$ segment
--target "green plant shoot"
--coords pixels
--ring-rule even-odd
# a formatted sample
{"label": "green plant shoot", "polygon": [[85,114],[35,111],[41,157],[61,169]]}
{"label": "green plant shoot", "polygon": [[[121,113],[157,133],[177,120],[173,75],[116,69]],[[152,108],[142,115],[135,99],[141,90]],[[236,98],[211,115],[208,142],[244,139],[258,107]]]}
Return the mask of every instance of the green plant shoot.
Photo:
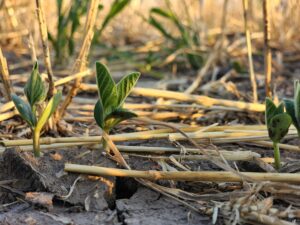
{"label": "green plant shoot", "polygon": [[[123,121],[137,116],[136,114],[127,110],[122,107],[125,100],[133,88],[136,84],[140,76],[140,73],[135,72],[123,77],[116,85],[107,67],[99,62],[96,62],[96,76],[98,89],[99,99],[96,104],[94,110],[94,117],[98,125],[102,128],[103,132],[109,133],[113,127]],[[103,146],[107,151],[106,143],[103,138]]]}
{"label": "green plant shoot", "polygon": [[63,5],[65,4],[64,0],[56,0],[57,8],[57,16],[58,20],[56,30],[56,36],[48,32],[48,39],[52,44],[55,51],[55,60],[57,64],[62,64],[67,61],[68,57],[73,55],[75,48],[75,37],[74,39],[75,34],[79,29],[81,24],[80,23],[80,19],[86,14],[89,2],[90,1],[72,1],[72,3],[68,9],[64,9]]}
{"label": "green plant shoot", "polygon": [[32,133],[33,144],[34,154],[38,158],[40,155],[40,134],[44,126],[54,112],[58,105],[62,96],[61,92],[56,93],[50,100],[46,106],[40,114],[38,118],[37,113],[37,106],[45,100],[47,92],[46,88],[38,71],[38,63],[36,63],[33,68],[31,75],[26,84],[24,88],[24,92],[28,102],[26,102],[18,96],[12,93],[12,99],[21,117],[27,122],[31,129]]}
{"label": "green plant shoot", "polygon": [[103,21],[101,25],[99,30],[96,31],[94,37],[94,41],[92,42],[96,43],[98,41],[102,34],[104,29],[109,25],[110,21],[120,13],[130,2],[130,0],[114,0],[107,15],[105,16]]}
{"label": "green plant shoot", "polygon": [[[193,50],[195,46],[199,46],[200,44],[199,36],[196,31],[185,25],[181,21],[171,9],[166,10],[161,8],[154,7],[150,11],[150,15],[148,21],[148,23],[160,32],[166,39],[171,41],[176,49],[171,51],[174,52],[179,49],[188,49],[188,51],[183,51],[188,61],[192,68],[197,70],[203,66],[204,59],[200,53]],[[168,21],[175,26],[181,37],[176,37],[169,32],[166,26],[161,23],[161,22],[155,18],[158,17],[163,18]]]}
{"label": "green plant shoot", "polygon": [[287,112],[290,116],[292,118],[292,122],[295,127],[296,127],[298,134],[299,138],[300,136],[300,84],[299,80],[296,80],[294,83],[294,99],[292,100],[288,99],[284,99],[285,107]]}
{"label": "green plant shoot", "polygon": [[277,170],[280,169],[281,164],[280,161],[280,155],[279,146],[278,144],[283,137],[287,134],[290,126],[292,122],[292,119],[288,113],[284,112],[284,105],[282,102],[277,108],[276,106],[271,99],[267,98],[266,97],[265,106],[266,104],[265,118],[267,126],[269,136],[273,143],[274,153],[275,167]]}

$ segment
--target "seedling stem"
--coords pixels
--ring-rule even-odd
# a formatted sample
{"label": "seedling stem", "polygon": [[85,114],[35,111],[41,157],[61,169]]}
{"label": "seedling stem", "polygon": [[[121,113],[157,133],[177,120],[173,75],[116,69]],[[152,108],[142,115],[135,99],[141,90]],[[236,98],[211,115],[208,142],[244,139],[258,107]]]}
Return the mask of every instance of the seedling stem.
{"label": "seedling stem", "polygon": [[279,170],[281,166],[280,159],[280,154],[278,142],[273,142],[274,153],[275,167],[278,171]]}
{"label": "seedling stem", "polygon": [[33,148],[35,157],[39,157],[40,155],[40,131],[36,129],[34,129],[33,132]]}

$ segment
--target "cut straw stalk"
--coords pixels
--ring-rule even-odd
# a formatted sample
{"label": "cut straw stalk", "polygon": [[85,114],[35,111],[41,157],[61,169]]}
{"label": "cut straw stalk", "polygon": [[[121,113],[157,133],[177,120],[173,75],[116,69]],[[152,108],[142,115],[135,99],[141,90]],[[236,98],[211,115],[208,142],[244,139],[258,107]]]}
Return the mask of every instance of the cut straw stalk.
{"label": "cut straw stalk", "polygon": [[[184,119],[190,119],[199,118],[203,116],[205,114],[201,113],[194,113],[196,114],[191,113],[187,113],[169,112],[152,112],[138,111],[133,112],[140,117],[144,117],[149,118],[156,120],[177,119],[175,118]],[[84,122],[90,122],[95,120],[93,116],[79,116],[82,115],[89,115],[93,113],[91,112],[86,112],[78,111],[80,112],[73,111],[74,116],[66,116],[64,117],[65,121],[71,122],[75,121]]]}
{"label": "cut straw stalk", "polygon": [[271,73],[272,67],[272,58],[270,44],[271,34],[270,21],[269,4],[269,0],[263,0],[263,10],[264,30],[264,57],[265,77],[265,88],[266,96],[268,97],[272,97],[272,90],[271,85],[272,77]]}
{"label": "cut straw stalk", "polygon": [[48,34],[46,22],[45,15],[41,0],[36,0],[36,5],[37,9],[36,9],[38,21],[39,23],[39,29],[42,42],[44,58],[44,62],[47,70],[49,86],[48,93],[47,95],[49,100],[52,97],[55,91],[54,81],[54,77],[51,64],[49,47],[48,44]]}
{"label": "cut straw stalk", "polygon": [[[88,58],[89,51],[93,37],[94,37],[94,28],[97,16],[98,8],[100,0],[91,0],[89,6],[88,14],[86,20],[84,31],[85,35],[82,41],[82,43],[80,51],[76,61],[73,68],[73,71],[80,72],[86,70],[87,56]],[[59,122],[60,118],[62,118],[64,115],[67,108],[70,104],[71,103],[73,98],[77,95],[78,90],[79,90],[82,79],[81,78],[77,78],[74,82],[65,99],[55,118],[57,124]]]}
{"label": "cut straw stalk", "polygon": [[9,73],[7,64],[7,60],[6,59],[3,55],[1,47],[0,48],[0,72],[1,78],[4,88],[2,91],[7,101],[11,101],[12,88],[11,85],[9,78]]}
{"label": "cut straw stalk", "polygon": [[[250,140],[268,140],[268,135],[266,131],[257,132],[254,137],[253,132],[248,133],[240,131],[235,133],[231,132],[224,132],[220,131],[218,132],[187,132],[188,137],[192,139],[202,139],[206,139],[210,142],[212,142],[220,140],[225,142],[229,140],[232,142],[239,141],[239,139],[245,141],[244,137]],[[111,140],[115,142],[128,141],[137,140],[160,139],[183,140],[188,139],[180,133],[158,133],[146,131],[144,132],[140,132],[128,133],[122,134],[110,135]],[[90,136],[88,137],[75,137],[53,138],[49,137],[45,138],[41,138],[41,144],[66,143],[75,142],[79,142],[100,143],[102,136]],[[11,146],[30,145],[32,140],[23,139],[21,140],[1,140],[0,143],[5,146]]]}
{"label": "cut straw stalk", "polygon": [[[92,75],[93,74],[91,70],[89,69],[88,69],[85,71],[74,74],[61,78],[54,82],[54,86],[59,86],[69,82],[70,81],[71,81],[78,78],[82,78],[88,75]],[[13,81],[17,81],[17,82],[22,84],[23,86],[27,81],[27,73],[22,73],[20,74],[14,74],[10,75],[10,80]],[[43,77],[45,77],[48,75],[44,73],[41,73],[42,78]]]}
{"label": "cut straw stalk", "polygon": [[[199,161],[202,160],[210,160],[210,157],[213,157],[218,160],[236,161],[251,161],[255,159],[253,158],[259,158],[260,156],[259,154],[249,151],[228,151],[220,150],[219,152],[213,151],[214,152],[208,151],[206,152],[210,155],[209,156],[203,155],[181,155],[161,156],[144,155],[138,154],[130,154],[130,156],[132,156],[140,158],[144,158],[154,160],[171,160],[171,158],[175,158],[177,160]],[[216,153],[222,156],[219,156],[215,155]]]}
{"label": "cut straw stalk", "polygon": [[21,29],[23,30],[14,31],[10,31],[0,32],[0,40],[11,39],[15,39],[23,36],[27,36],[29,33],[28,29]]}
{"label": "cut straw stalk", "polygon": [[[54,86],[59,86],[69,82],[80,77],[81,78],[91,75],[92,75],[92,71],[88,69],[88,70],[78,73],[74,74],[64,78],[58,80],[54,82]],[[13,102],[11,101],[1,106],[0,111],[0,113],[2,113],[14,108],[15,107]]]}
{"label": "cut straw stalk", "polygon": [[13,111],[8,112],[4,113],[1,113],[0,116],[0,121],[2,121],[12,118],[14,116],[19,114],[19,113],[16,109]]}
{"label": "cut straw stalk", "polygon": [[[207,133],[203,136],[207,137],[197,137],[200,143],[204,144],[211,143],[215,144],[245,142],[249,142],[251,143],[257,141],[262,141],[269,140],[269,135],[253,136],[238,136],[238,134],[232,134],[238,137],[232,138],[227,138],[225,134],[211,134]],[[63,145],[68,143],[72,143],[75,145],[90,145],[92,144],[101,143],[102,136],[93,136],[89,137],[76,137],[54,138],[48,137],[39,139],[42,145],[50,145],[60,143]],[[138,132],[133,135],[124,134],[110,135],[110,137],[113,142],[136,141],[141,140],[158,139],[169,138],[169,134],[152,134],[141,136],[136,136]],[[32,144],[32,140],[26,139],[20,139],[18,140],[0,140],[0,145],[7,147],[18,146],[26,146]],[[285,145],[281,148],[287,150],[293,149],[290,145]],[[180,138],[172,140],[186,140],[185,136]],[[297,137],[297,134],[293,134],[294,137]],[[178,132],[177,135],[181,135]]]}
{"label": "cut straw stalk", "polygon": [[[133,89],[132,94],[142,96],[149,97],[162,98],[171,99],[183,102],[192,102],[208,107],[217,106],[221,106],[230,107],[239,111],[261,112],[265,112],[265,105],[257,103],[250,103],[239,101],[235,101],[222,99],[218,99],[205,96],[201,95],[195,95],[187,94],[179,92],[147,88],[137,88],[137,87]],[[90,84],[81,84],[82,91],[83,90],[97,91],[97,86]]]}
{"label": "cut straw stalk", "polygon": [[[183,152],[189,154],[189,153],[194,154],[199,154],[203,152],[198,149],[194,148],[184,148],[184,149],[169,147],[164,147],[134,146],[116,145],[116,146],[121,152],[132,153],[157,154],[155,155],[164,154],[168,154],[179,153]],[[221,153],[226,155],[225,157],[231,158],[229,154],[233,153],[237,155],[240,153],[243,155],[242,158],[251,155],[253,159],[253,157],[259,157],[260,155],[256,153],[254,153],[250,151],[238,151],[232,152],[234,151],[220,150],[216,150],[206,149],[208,150],[204,150],[211,155],[213,155],[217,156]],[[98,144],[96,145],[91,146],[91,148],[96,149],[100,147]],[[195,155],[188,155],[192,157]],[[236,155],[232,158],[237,157]]]}
{"label": "cut straw stalk", "polygon": [[[187,109],[190,110],[196,109],[199,110],[201,109],[206,110],[212,110],[233,111],[238,111],[237,109],[233,108],[226,107],[220,106],[213,106],[209,107],[192,104],[160,104],[140,103],[124,103],[123,107],[127,109],[135,110],[140,109],[140,110],[155,109],[164,109],[176,111],[182,111]],[[85,105],[72,104],[67,108],[69,109],[77,109],[89,111],[93,111],[94,110],[94,106],[95,100],[76,97],[74,100],[75,103],[81,103]],[[90,100],[91,104],[87,104]]]}
{"label": "cut straw stalk", "polygon": [[[131,94],[149,97],[172,99],[182,102],[193,102],[206,107],[209,108],[214,106],[229,107],[233,110],[242,111],[259,112],[263,112],[265,109],[265,105],[257,103],[249,103],[240,101],[236,101],[221,99],[211,98],[206,96],[196,95],[185,94],[180,92],[160,90],[156,89],[146,88],[134,88]],[[97,91],[97,86],[90,84],[82,84],[81,87],[84,90],[88,90]],[[13,103],[9,102],[0,108],[0,112],[4,112],[14,107]],[[83,77],[84,75],[78,72],[77,76]],[[59,85],[63,84],[61,81]],[[69,81],[64,81],[65,83]],[[85,75],[91,75],[90,74]]]}
{"label": "cut straw stalk", "polygon": [[[300,153],[300,148],[299,146],[295,146],[286,144],[281,144],[279,143],[278,145],[281,150],[286,150],[292,152],[296,152]],[[273,147],[273,143],[268,141],[252,141],[245,143],[249,145],[254,145],[268,147]]]}
{"label": "cut straw stalk", "polygon": [[248,177],[255,181],[269,181],[273,182],[296,183],[300,183],[300,174],[282,173],[265,173],[245,172],[239,173],[244,176],[237,175],[236,173],[230,172],[200,171],[202,172],[175,171],[177,172],[153,171],[146,171],[130,170],[110,168],[103,167],[82,165],[74,164],[65,164],[65,171],[69,172],[87,174],[101,176],[108,176],[125,177],[140,178],[154,180],[172,180],[195,181],[220,182],[243,182],[242,176]]}
{"label": "cut straw stalk", "polygon": [[[179,128],[188,134],[193,134],[194,136],[198,134],[198,139],[202,133],[209,141],[215,142],[220,141],[224,143],[229,140],[233,142],[240,141],[246,141],[269,140],[268,137],[267,131],[265,126],[259,125],[237,125],[233,126],[218,126],[210,127],[204,132],[198,132],[207,127],[185,127]],[[175,132],[171,129],[158,129],[154,130],[129,133],[121,134],[110,135],[111,140],[116,142],[120,141],[139,140],[145,140],[155,138],[170,138],[170,135],[174,134],[183,138],[182,134],[176,133],[172,133]],[[84,136],[80,137],[74,137],[52,138],[51,137],[41,138],[41,144],[67,143],[73,143],[83,142],[92,144],[101,142],[101,136]],[[9,146],[13,146],[32,145],[31,140],[25,139],[21,139],[19,140],[0,140],[0,144],[7,147]],[[289,137],[297,135],[297,130],[292,126],[287,137]],[[262,134],[259,136],[252,134]],[[172,139],[177,136],[171,136]]]}
{"label": "cut straw stalk", "polygon": [[[212,66],[215,62],[217,58],[219,52],[214,49],[208,58],[204,66],[198,71],[197,76],[191,85],[186,89],[184,93],[186,94],[190,94],[196,90],[198,88],[208,71]],[[220,42],[219,42],[215,45],[218,46],[220,45]],[[217,46],[216,48],[218,48]]]}
{"label": "cut straw stalk", "polygon": [[248,0],[243,0],[244,19],[244,24],[246,37],[247,47],[248,59],[249,65],[249,69],[250,79],[252,87],[253,95],[253,102],[257,102],[258,98],[257,93],[257,85],[253,62],[252,55],[251,36],[249,24],[248,12],[249,8]]}
{"label": "cut straw stalk", "polygon": [[[157,155],[161,154],[180,153],[181,149],[176,148],[160,147],[136,146],[132,146],[116,145],[119,151],[131,154],[135,153],[144,154],[153,154]],[[261,156],[259,154],[251,151],[237,151],[217,150],[219,151],[213,150],[205,150],[209,155],[221,159],[219,156],[221,154],[226,160],[233,161],[245,161],[252,160]],[[86,145],[90,145],[89,143],[81,142],[75,143],[63,143],[47,145],[41,145],[40,148],[43,151],[59,149],[64,150],[73,150],[67,147],[74,147]],[[171,156],[177,159],[196,160],[209,160],[209,157],[202,155],[173,155]],[[143,157],[155,159],[169,159],[169,156],[132,155],[132,156]],[[202,154],[198,149],[189,148],[184,149],[185,153],[191,153]],[[33,151],[33,147],[29,145],[30,146],[19,146],[17,150],[24,151]],[[102,145],[98,144],[94,144],[88,149],[97,150],[101,149]],[[0,155],[4,152],[5,148],[0,148]]]}

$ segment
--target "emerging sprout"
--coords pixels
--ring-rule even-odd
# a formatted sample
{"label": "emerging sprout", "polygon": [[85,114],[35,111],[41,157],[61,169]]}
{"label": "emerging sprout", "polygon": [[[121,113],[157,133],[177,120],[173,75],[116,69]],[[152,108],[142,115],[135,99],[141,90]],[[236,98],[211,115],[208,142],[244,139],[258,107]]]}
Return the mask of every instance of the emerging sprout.
{"label": "emerging sprout", "polygon": [[[96,104],[94,110],[94,117],[97,124],[101,127],[103,131],[109,134],[110,130],[114,127],[121,122],[125,120],[136,116],[136,114],[127,110],[122,108],[123,103],[135,85],[141,74],[136,72],[130,74],[126,76],[116,85],[111,75],[106,66],[97,61],[96,66],[96,76],[98,89],[99,99]],[[103,147],[106,148],[106,143],[103,138]]]}
{"label": "emerging sprout", "polygon": [[285,106],[287,112],[290,116],[292,118],[292,122],[295,127],[296,127],[298,134],[299,138],[300,136],[300,84],[299,80],[296,80],[294,84],[294,98],[293,100],[287,99],[284,100]]}
{"label": "emerging sprout", "polygon": [[279,148],[278,144],[283,137],[287,134],[292,121],[291,117],[285,112],[284,111],[284,105],[282,102],[277,108],[270,98],[266,98],[266,103],[265,101],[266,108],[265,115],[267,126],[269,136],[273,143],[274,152],[275,166],[276,169],[280,169],[281,164],[280,163],[280,155]]}
{"label": "emerging sprout", "polygon": [[54,95],[50,100],[44,110],[40,114],[38,119],[37,116],[37,106],[45,100],[47,91],[46,92],[46,88],[38,71],[38,63],[36,62],[33,68],[31,75],[26,84],[24,90],[28,103],[21,98],[14,94],[12,94],[12,99],[21,117],[27,122],[31,129],[32,133],[34,154],[36,157],[40,156],[40,134],[42,129],[53,113],[57,107],[61,98],[61,93],[59,92]]}

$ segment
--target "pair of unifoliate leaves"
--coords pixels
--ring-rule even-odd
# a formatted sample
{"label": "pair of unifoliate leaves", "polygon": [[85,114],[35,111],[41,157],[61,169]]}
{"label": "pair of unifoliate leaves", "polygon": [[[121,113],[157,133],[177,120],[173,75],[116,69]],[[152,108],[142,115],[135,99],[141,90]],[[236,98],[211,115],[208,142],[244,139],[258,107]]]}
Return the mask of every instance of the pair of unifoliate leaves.
{"label": "pair of unifoliate leaves", "polygon": [[274,142],[277,143],[287,134],[290,126],[292,122],[292,118],[291,117],[288,113],[284,112],[284,105],[282,102],[277,108],[276,106],[272,101],[271,99],[267,98],[266,99],[266,111],[265,113],[267,126],[270,139]]}
{"label": "pair of unifoliate leaves", "polygon": [[24,92],[27,99],[28,103],[18,96],[12,93],[12,99],[16,107],[19,112],[21,117],[29,124],[31,128],[34,128],[40,131],[53,113],[57,107],[62,96],[61,92],[56,93],[50,100],[38,119],[36,115],[36,106],[40,103],[45,100],[47,93],[46,88],[38,71],[38,64],[36,63],[33,68],[31,75],[26,84],[24,88]]}
{"label": "pair of unifoliate leaves", "polygon": [[97,123],[105,132],[109,132],[112,128],[124,120],[129,119],[136,116],[136,114],[122,108],[123,103],[137,82],[141,74],[135,72],[128,75],[123,78],[119,83],[115,84],[115,83],[107,67],[99,62],[96,62],[96,76],[98,89],[99,99],[96,104],[94,110],[94,117]]}
{"label": "pair of unifoliate leaves", "polygon": [[292,119],[292,122],[293,124],[296,128],[298,132],[298,136],[300,136],[300,85],[299,80],[296,80],[294,84],[294,100],[286,99],[284,101],[287,113],[289,114]]}

